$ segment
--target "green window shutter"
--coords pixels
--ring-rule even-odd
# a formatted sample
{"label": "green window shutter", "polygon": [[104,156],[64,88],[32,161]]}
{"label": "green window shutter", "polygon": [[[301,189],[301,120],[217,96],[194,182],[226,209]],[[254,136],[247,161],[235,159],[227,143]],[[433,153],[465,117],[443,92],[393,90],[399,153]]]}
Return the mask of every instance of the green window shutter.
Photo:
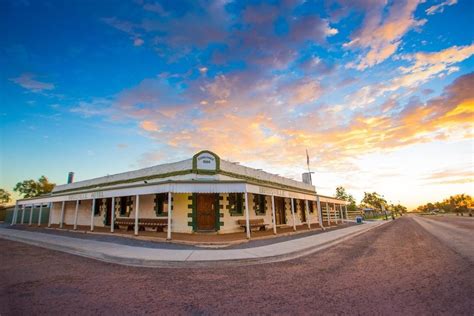
{"label": "green window shutter", "polygon": [[245,200],[244,202],[244,197],[242,193],[237,193],[237,202],[238,200],[237,207],[237,214],[242,215],[243,215],[244,206]]}
{"label": "green window shutter", "polygon": [[102,202],[102,199],[96,199],[94,209],[94,216],[96,216],[100,215],[100,210]]}
{"label": "green window shutter", "polygon": [[265,215],[266,209],[266,200],[265,195],[257,194],[255,195],[254,196],[254,200],[255,210],[256,215]]}
{"label": "green window shutter", "polygon": [[127,201],[127,197],[121,197],[119,202],[120,204],[120,216],[124,216],[126,215]]}
{"label": "green window shutter", "polygon": [[156,196],[154,200],[155,204],[154,208],[156,216],[161,216],[165,215],[164,205],[167,203],[168,199],[168,193],[162,193],[154,195]]}
{"label": "green window shutter", "polygon": [[256,215],[258,215],[260,212],[259,205],[260,207],[259,202],[259,195],[257,194],[253,194],[253,209]]}
{"label": "green window shutter", "polygon": [[265,215],[266,213],[266,205],[267,203],[265,195],[261,195],[260,202],[260,210],[262,215]]}
{"label": "green window shutter", "polygon": [[238,216],[243,215],[243,211],[244,205],[243,207],[244,202],[243,195],[242,193],[229,193],[227,197],[228,203],[227,207],[231,216]]}

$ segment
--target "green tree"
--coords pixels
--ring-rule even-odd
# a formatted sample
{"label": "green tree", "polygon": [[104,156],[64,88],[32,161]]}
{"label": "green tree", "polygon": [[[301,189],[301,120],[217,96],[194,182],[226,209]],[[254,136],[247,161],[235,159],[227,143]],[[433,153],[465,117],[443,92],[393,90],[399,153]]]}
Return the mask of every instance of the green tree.
{"label": "green tree", "polygon": [[3,189],[0,189],[0,204],[5,204],[11,201],[11,196],[9,192]]}
{"label": "green tree", "polygon": [[355,212],[357,209],[356,203],[354,197],[346,191],[344,187],[340,186],[336,188],[336,192],[335,197],[342,200],[349,202],[348,209],[349,212]]}
{"label": "green tree", "polygon": [[407,212],[407,208],[405,206],[398,204],[394,205],[391,205],[391,211],[402,216],[402,214]]}
{"label": "green tree", "polygon": [[434,210],[442,210],[445,212],[456,212],[457,215],[461,214],[461,217],[464,213],[469,212],[474,205],[474,201],[470,195],[464,194],[458,194],[448,197],[450,198],[445,199],[441,202],[430,202],[424,205],[418,206],[417,211],[424,212],[430,212]]}
{"label": "green tree", "polygon": [[470,195],[462,194],[456,194],[458,195],[451,196],[448,198],[446,202],[448,202],[452,209],[458,214],[460,213],[463,217],[464,213],[469,212],[469,210],[473,205],[473,201],[471,196]]}
{"label": "green tree", "polygon": [[36,181],[32,179],[27,180],[17,183],[13,190],[17,192],[25,198],[35,197],[43,194],[50,193],[53,189],[55,185],[54,183],[50,183],[48,179],[44,176],[42,176]]}
{"label": "green tree", "polygon": [[389,208],[387,202],[382,196],[375,192],[370,193],[364,192],[364,196],[362,200],[361,199],[361,203],[363,206],[367,206],[376,209],[381,210],[382,206],[382,204],[385,208]]}

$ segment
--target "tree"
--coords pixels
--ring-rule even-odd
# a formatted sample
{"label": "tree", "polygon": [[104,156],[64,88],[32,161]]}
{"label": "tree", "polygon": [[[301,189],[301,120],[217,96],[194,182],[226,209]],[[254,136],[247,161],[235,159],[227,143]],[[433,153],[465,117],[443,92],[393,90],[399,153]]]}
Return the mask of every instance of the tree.
{"label": "tree", "polygon": [[368,206],[375,209],[381,209],[383,205],[386,209],[388,206],[387,201],[381,196],[377,193],[376,192],[370,193],[364,192],[364,197],[361,201],[361,205]]}
{"label": "tree", "polygon": [[31,179],[29,180],[25,180],[16,184],[13,191],[19,192],[19,194],[26,198],[34,197],[48,193],[52,191],[55,185],[54,183],[50,183],[48,179],[44,176],[42,176],[36,181]]}
{"label": "tree", "polygon": [[3,189],[0,189],[0,204],[5,204],[11,201],[11,196],[9,192]]}
{"label": "tree", "polygon": [[402,214],[407,212],[407,208],[406,207],[399,204],[395,205],[391,205],[391,208],[392,212],[399,214],[401,217],[402,215]]}
{"label": "tree", "polygon": [[340,186],[336,188],[336,195],[335,193],[336,198],[349,202],[348,209],[349,212],[355,212],[357,209],[356,203],[354,198],[351,194],[347,193],[344,187]]}
{"label": "tree", "polygon": [[474,202],[471,196],[466,194],[458,194],[445,199],[441,202],[433,202],[435,203],[430,202],[424,205],[418,206],[417,210],[421,212],[430,212],[436,210],[442,210],[445,212],[456,212],[457,215],[461,214],[461,217],[465,213],[470,211],[470,209],[474,206]]}

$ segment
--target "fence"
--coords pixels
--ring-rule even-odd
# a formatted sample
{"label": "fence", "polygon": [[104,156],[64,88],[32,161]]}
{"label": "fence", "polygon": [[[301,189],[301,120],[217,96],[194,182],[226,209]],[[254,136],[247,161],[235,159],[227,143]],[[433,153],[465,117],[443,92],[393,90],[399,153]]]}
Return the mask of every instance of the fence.
{"label": "fence", "polygon": [[[31,207],[24,208],[26,209],[19,208],[17,218],[17,224],[21,224],[21,221],[23,217],[23,224],[28,224],[30,217]],[[0,220],[3,217],[5,223],[11,224],[13,219],[14,207],[3,209],[0,213]],[[49,214],[50,210],[49,207],[43,206],[41,214],[41,224],[48,224]],[[32,224],[38,224],[39,216],[39,212],[40,208],[36,206],[33,210],[32,219]],[[4,214],[4,218],[1,213],[2,211]]]}

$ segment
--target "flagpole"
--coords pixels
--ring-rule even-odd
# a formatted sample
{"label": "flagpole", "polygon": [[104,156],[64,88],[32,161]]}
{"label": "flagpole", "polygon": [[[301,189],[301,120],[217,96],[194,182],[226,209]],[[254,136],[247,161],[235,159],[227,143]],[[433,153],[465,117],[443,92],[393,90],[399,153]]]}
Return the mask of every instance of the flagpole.
{"label": "flagpole", "polygon": [[307,164],[308,172],[311,185],[312,183],[312,178],[310,169],[309,158],[308,150],[306,149],[307,160]]}

